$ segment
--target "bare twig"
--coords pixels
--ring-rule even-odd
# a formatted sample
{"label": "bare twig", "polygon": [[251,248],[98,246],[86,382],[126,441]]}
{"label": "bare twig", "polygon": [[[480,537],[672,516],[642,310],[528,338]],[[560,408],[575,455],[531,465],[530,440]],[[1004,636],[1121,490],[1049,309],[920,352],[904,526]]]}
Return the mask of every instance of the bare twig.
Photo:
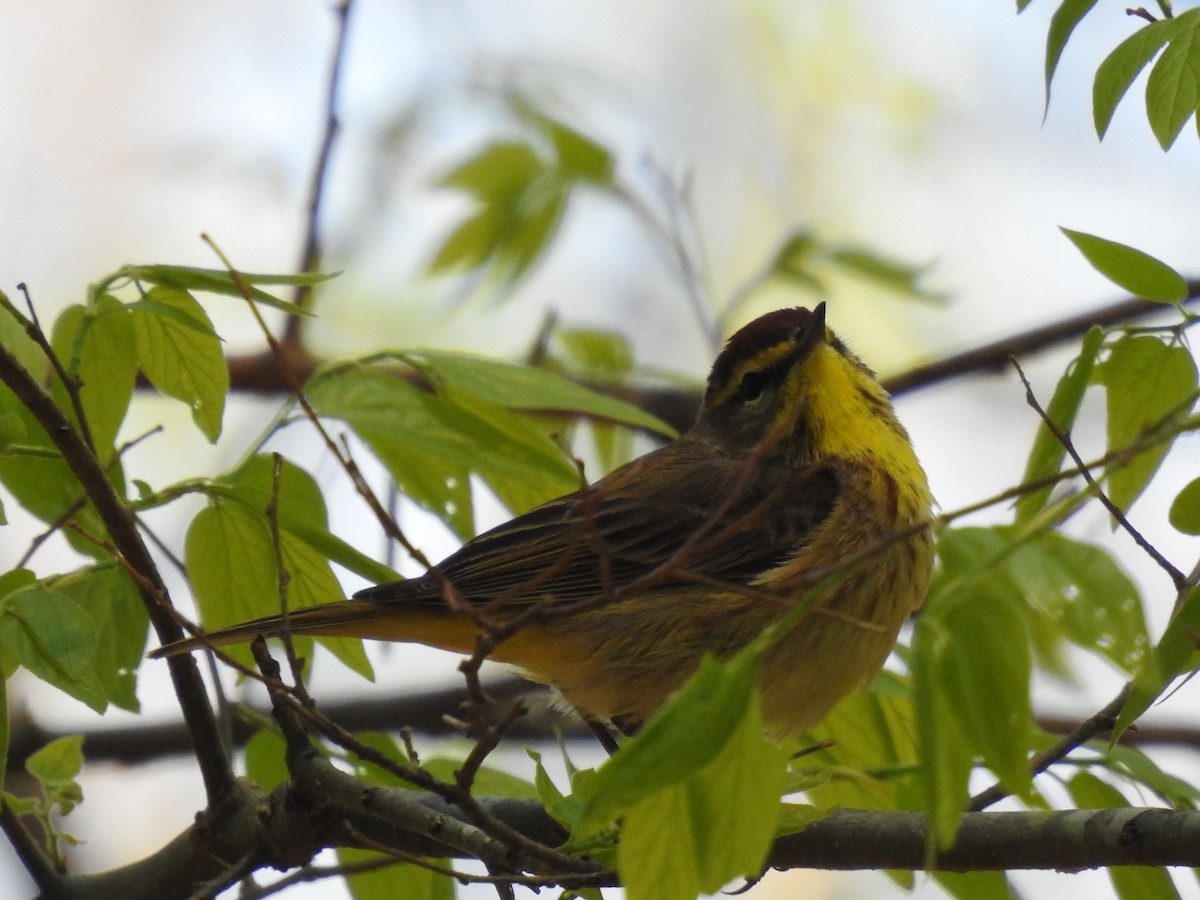
{"label": "bare twig", "polygon": [[1012,362],[1025,389],[1027,403],[1034,409],[1055,438],[1074,461],[1077,471],[1094,491],[1098,499],[1122,529],[1126,531],[1147,555],[1169,575],[1177,592],[1181,591],[1187,582],[1184,574],[1165,558],[1129,521],[1122,510],[1112,501],[1098,483],[1074,446],[1069,435],[1065,433],[1054,423],[1035,397],[1031,385],[1018,361],[1014,358]]}
{"label": "bare twig", "polygon": [[[337,111],[340,82],[345,60],[350,16],[353,0],[340,0],[333,8],[337,21],[335,45],[330,67],[326,91],[324,123],[321,140],[310,183],[304,241],[300,264],[300,273],[314,273],[319,266],[321,258],[320,215],[334,145],[341,128]],[[301,336],[301,317],[289,317],[281,340],[285,344],[299,344]],[[296,285],[292,301],[301,308],[308,308],[311,300],[312,285]]]}

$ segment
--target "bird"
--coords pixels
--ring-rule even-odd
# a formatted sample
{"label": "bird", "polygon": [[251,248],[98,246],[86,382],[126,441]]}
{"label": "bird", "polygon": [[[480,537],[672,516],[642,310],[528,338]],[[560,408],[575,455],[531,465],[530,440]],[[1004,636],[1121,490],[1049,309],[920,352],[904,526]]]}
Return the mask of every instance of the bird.
{"label": "bird", "polygon": [[779,737],[803,734],[882,667],[902,626],[926,598],[933,562],[930,491],[925,473],[882,385],[826,324],[826,305],[769,311],[732,334],[714,361],[695,424],[678,438],[587,485],[480,534],[419,577],[369,587],[353,597],[255,620],[161,647],[159,657],[283,632],[419,643],[470,655],[485,632],[493,636],[488,658],[511,665],[531,681],[547,684],[586,719],[632,734],[679,689],[705,656],[727,659],[804,602],[812,606],[765,651],[758,676],[764,722]]}

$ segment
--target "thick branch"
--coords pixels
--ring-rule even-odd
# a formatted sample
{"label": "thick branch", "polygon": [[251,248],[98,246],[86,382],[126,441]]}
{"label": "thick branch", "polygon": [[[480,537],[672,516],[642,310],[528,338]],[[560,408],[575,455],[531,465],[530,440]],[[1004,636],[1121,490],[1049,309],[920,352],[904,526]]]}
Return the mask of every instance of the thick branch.
{"label": "thick branch", "polygon": [[[319,847],[361,843],[361,837],[411,853],[465,856],[479,849],[489,855],[497,846],[476,832],[460,811],[438,798],[405,790],[369,787],[314,756],[304,764],[323,769],[314,776],[329,779],[329,792],[318,801],[283,787],[268,797],[245,790],[238,795],[238,808],[215,830],[200,822],[151,857],[105,874],[65,877],[59,891],[40,900],[104,900],[116,896],[132,900],[173,900],[186,897],[192,885],[213,879],[251,851],[258,853],[259,867],[285,868],[304,864]],[[955,845],[937,856],[931,869],[949,871],[1032,869],[1074,870],[1114,865],[1200,866],[1200,812],[1128,808],[1059,812],[990,812],[965,814]],[[778,839],[767,862],[771,867],[841,870],[926,869],[924,816],[918,814],[839,809],[799,833]],[[488,814],[535,840],[556,845],[565,834],[535,801],[482,800]],[[606,887],[617,883],[613,873],[597,869],[590,874],[558,873],[557,881]],[[446,839],[441,843],[430,832]]]}
{"label": "thick branch", "polygon": [[[7,348],[0,344],[0,379],[35,418],[58,449],[96,509],[116,549],[135,575],[134,581],[160,641],[167,643],[184,638],[183,632],[167,605],[168,594],[155,564],[138,530],[134,517],[110,481],[101,463],[83,440],[79,432],[50,396]],[[216,721],[195,661],[189,654],[169,659],[169,669],[197,757],[210,802],[218,801],[233,784],[232,773],[222,753]]]}

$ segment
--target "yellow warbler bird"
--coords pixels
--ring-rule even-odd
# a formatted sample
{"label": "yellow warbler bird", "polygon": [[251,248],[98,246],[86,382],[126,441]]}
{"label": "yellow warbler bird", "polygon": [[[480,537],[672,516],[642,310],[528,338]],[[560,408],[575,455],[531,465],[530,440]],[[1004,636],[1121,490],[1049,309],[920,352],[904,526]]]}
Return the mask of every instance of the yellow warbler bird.
{"label": "yellow warbler bird", "polygon": [[[766,721],[777,734],[801,733],[826,715],[840,698],[880,669],[904,621],[923,601],[931,572],[930,497],[925,475],[886,394],[869,369],[826,327],[823,303],[814,310],[777,309],[746,325],[729,340],[713,365],[698,421],[676,441],[624,466],[582,490],[552,501],[474,538],[422,577],[368,588],[349,600],[292,611],[286,621],[291,633],[416,642],[471,654],[482,631],[494,626],[504,633],[489,658],[515,665],[533,680],[553,685],[579,712],[629,731],[645,720],[685,681],[705,654],[728,657],[809,597],[812,608],[766,652],[760,676]],[[285,621],[276,615],[168,646],[159,656],[282,632]],[[522,625],[509,635],[502,630],[518,616]],[[812,595],[815,581],[834,574]]]}

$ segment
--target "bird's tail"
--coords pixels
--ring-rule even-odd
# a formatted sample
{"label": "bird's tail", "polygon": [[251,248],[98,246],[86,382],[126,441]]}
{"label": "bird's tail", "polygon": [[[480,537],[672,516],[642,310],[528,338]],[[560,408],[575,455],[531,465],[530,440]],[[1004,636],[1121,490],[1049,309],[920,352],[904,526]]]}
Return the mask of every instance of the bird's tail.
{"label": "bird's tail", "polygon": [[[345,600],[294,610],[286,616],[277,615],[260,618],[202,635],[189,638],[166,645],[151,652],[149,657],[158,658],[178,655],[209,647],[249,641],[258,636],[269,637],[282,635],[285,631],[297,635],[352,637],[432,643],[458,650],[460,645],[470,646],[472,629],[462,627],[464,623],[440,613],[415,613],[369,601]],[[432,640],[431,630],[436,630],[441,640]]]}

